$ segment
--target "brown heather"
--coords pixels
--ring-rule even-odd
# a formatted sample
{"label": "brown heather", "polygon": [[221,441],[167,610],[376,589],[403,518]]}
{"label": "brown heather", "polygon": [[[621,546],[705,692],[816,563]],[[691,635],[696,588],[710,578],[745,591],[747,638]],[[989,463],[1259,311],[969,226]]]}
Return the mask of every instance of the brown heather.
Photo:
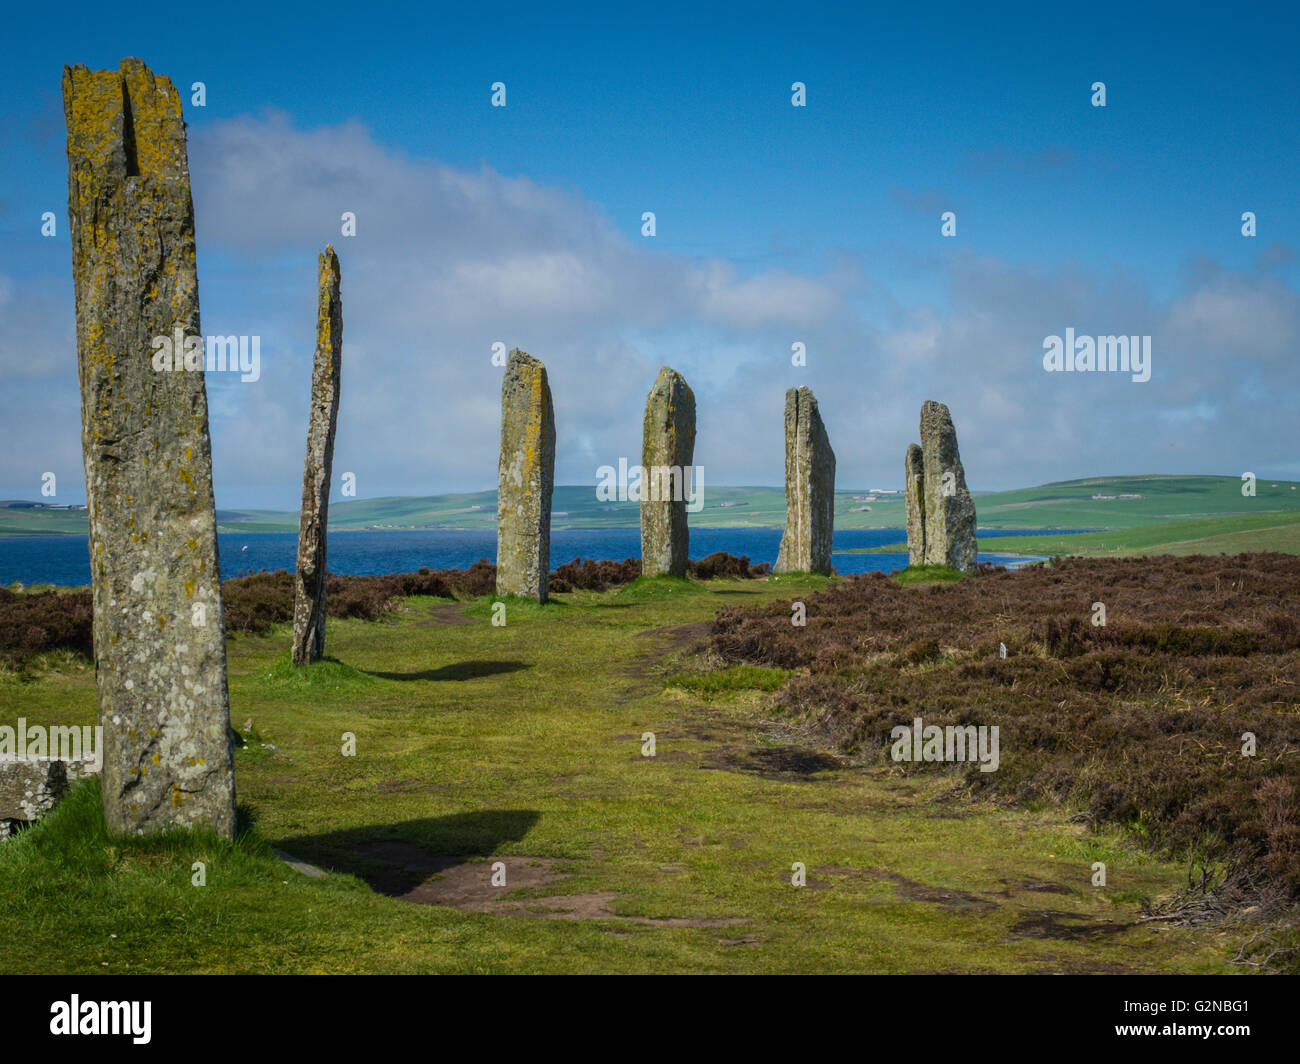
{"label": "brown heather", "polygon": [[[793,627],[790,603],[722,610],[708,643],[726,661],[801,670],[774,697],[778,710],[804,731],[866,762],[901,770],[959,772],[966,793],[1025,804],[1047,801],[1078,805],[1095,823],[1112,822],[1134,828],[1155,849],[1218,871],[1218,883],[1243,904],[1300,900],[1300,556],[1256,554],[1221,557],[1062,560],[1013,572],[994,570],[952,583],[907,588],[881,574],[863,575],[806,598],[807,626]],[[978,765],[894,764],[889,731],[918,717],[928,724],[999,725],[1001,763],[997,772],[979,772]],[[1244,731],[1257,736],[1257,756],[1242,756]],[[1095,602],[1106,605],[1107,626],[1092,625]]]}
{"label": "brown heather", "polygon": [[[67,590],[18,593],[0,586],[0,660],[16,667],[43,651],[64,650],[91,656],[93,615],[90,590]],[[496,567],[483,558],[467,569],[420,570],[410,573],[375,576],[328,576],[326,582],[327,615],[332,618],[378,619],[405,597],[416,595],[461,599],[475,599],[495,592]],[[226,632],[266,633],[274,624],[294,621],[294,576],[283,571],[242,576],[222,582]],[[550,574],[550,589],[555,592],[600,591],[626,584],[641,576],[641,561],[630,558],[620,562],[577,559],[561,566]],[[690,573],[698,579],[728,578],[751,579],[768,573],[769,565],[751,565],[748,558],[718,552],[690,565]]]}

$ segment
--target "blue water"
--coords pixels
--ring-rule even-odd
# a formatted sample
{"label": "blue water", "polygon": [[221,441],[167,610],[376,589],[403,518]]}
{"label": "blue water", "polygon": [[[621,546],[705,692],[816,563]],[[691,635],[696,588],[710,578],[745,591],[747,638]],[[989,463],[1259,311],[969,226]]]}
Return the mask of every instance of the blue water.
{"label": "blue water", "polygon": [[[414,571],[419,568],[466,568],[480,558],[495,560],[496,531],[331,531],[328,540],[329,571],[352,575],[372,575]],[[0,536],[0,583],[87,585],[90,580],[87,538],[69,536]],[[223,533],[218,535],[222,575],[226,578],[264,570],[293,570],[296,564],[296,533]],[[577,557],[618,560],[640,557],[639,529],[552,530],[551,568]],[[871,555],[836,554],[832,562],[839,573],[888,572],[907,567],[905,530],[841,530],[834,533],[834,550],[900,544],[901,552]],[[749,557],[752,563],[775,563],[782,532],[778,529],[697,529],[690,532],[690,556],[696,560],[718,550]],[[1017,556],[980,554],[978,560],[1006,564],[1025,560]],[[1040,535],[1042,530],[1019,530],[997,535]]]}

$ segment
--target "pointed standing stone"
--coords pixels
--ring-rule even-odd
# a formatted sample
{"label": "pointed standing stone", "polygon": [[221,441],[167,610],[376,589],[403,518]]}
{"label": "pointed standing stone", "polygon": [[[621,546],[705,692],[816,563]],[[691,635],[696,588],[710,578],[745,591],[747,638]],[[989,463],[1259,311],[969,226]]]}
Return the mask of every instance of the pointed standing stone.
{"label": "pointed standing stone", "polygon": [[919,566],[925,564],[926,545],[923,452],[917,444],[909,444],[905,461],[905,494],[907,529],[909,553],[909,566]]}
{"label": "pointed standing stone", "polygon": [[921,441],[921,474],[919,492],[923,505],[918,528],[915,523],[911,489],[915,444],[909,446],[907,463],[909,472],[908,488],[909,556],[914,565],[919,552],[925,564],[938,565],[964,572],[973,572],[977,562],[976,511],[966,484],[955,431],[948,408],[942,403],[928,401],[923,404],[920,421]]}
{"label": "pointed standing stone", "polygon": [[786,496],[787,520],[774,572],[804,572],[830,574],[834,510],[835,457],[819,414],[817,401],[809,387],[787,390],[785,412]]}
{"label": "pointed standing stone", "polygon": [[225,647],[195,257],[194,223],[181,102],[170,80],[154,76],[139,59],[123,59],[119,72],[65,66],[62,80],[69,166],[69,203],[94,613],[93,631],[99,717],[103,730],[103,809],[109,831],[143,833],[175,826],[198,826],[232,838],[235,827],[235,794],[229,724]]}
{"label": "pointed standing stone", "polygon": [[510,354],[503,381],[501,445],[499,462],[497,575],[495,588],[498,595],[514,595],[546,601],[548,590],[550,521],[555,449],[555,431],[552,401],[544,363],[515,348]]}
{"label": "pointed standing stone", "polygon": [[665,365],[661,370],[648,396],[643,423],[642,476],[640,511],[641,527],[642,574],[648,576],[665,574],[684,578],[687,573],[689,553],[689,531],[686,507],[692,468],[696,425],[694,393],[680,374]]}
{"label": "pointed standing stone", "polygon": [[326,540],[330,486],[341,376],[342,326],[339,261],[331,245],[318,257],[318,305],[317,338],[313,367],[308,434],[300,518],[295,594],[292,660],[298,665],[312,663],[323,657],[326,619]]}

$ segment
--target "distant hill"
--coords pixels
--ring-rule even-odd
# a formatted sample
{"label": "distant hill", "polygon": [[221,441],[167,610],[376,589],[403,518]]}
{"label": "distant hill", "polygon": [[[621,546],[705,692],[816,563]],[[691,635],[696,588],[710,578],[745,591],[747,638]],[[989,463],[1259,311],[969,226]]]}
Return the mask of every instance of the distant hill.
{"label": "distant hill", "polygon": [[1233,554],[1251,552],[1275,552],[1300,554],[1300,511],[1291,510],[1185,520],[1073,535],[979,536],[979,551],[995,553],[1020,553],[1045,556],[1072,555],[1110,557],[1154,555]]}
{"label": "distant hill", "polygon": [[[994,493],[977,493],[975,502],[981,528],[1126,529],[1171,522],[1279,511],[1300,511],[1300,485],[1290,481],[1259,479],[1255,498],[1242,497],[1239,477],[1141,475],[1090,478]],[[495,529],[496,491],[417,497],[404,496],[360,500],[336,499],[330,503],[330,530]],[[784,490],[778,486],[706,486],[704,510],[689,517],[693,527],[784,527],[785,516]],[[556,486],[552,499],[553,527],[583,529],[639,527],[638,503],[599,501],[594,486]],[[836,527],[841,529],[902,528],[907,524],[902,496],[849,488],[836,490]],[[0,506],[0,534],[86,534],[86,511],[36,508],[15,499]],[[297,532],[298,516],[295,511],[220,509],[217,513],[220,531]]]}
{"label": "distant hill", "polygon": [[1240,477],[1146,475],[1102,477],[1056,483],[975,497],[981,528],[1130,528],[1171,521],[1193,520],[1284,510],[1300,510],[1300,485],[1293,481],[1258,479],[1255,497],[1243,497]]}

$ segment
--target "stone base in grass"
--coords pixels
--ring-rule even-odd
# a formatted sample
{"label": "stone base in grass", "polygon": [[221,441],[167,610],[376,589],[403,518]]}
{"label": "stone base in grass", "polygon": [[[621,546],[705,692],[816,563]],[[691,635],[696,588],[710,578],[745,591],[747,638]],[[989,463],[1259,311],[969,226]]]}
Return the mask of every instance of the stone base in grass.
{"label": "stone base in grass", "polygon": [[97,774],[97,770],[90,762],[39,761],[26,760],[0,760],[0,840],[10,837],[18,831],[40,819],[56,806],[72,785],[84,778]]}

